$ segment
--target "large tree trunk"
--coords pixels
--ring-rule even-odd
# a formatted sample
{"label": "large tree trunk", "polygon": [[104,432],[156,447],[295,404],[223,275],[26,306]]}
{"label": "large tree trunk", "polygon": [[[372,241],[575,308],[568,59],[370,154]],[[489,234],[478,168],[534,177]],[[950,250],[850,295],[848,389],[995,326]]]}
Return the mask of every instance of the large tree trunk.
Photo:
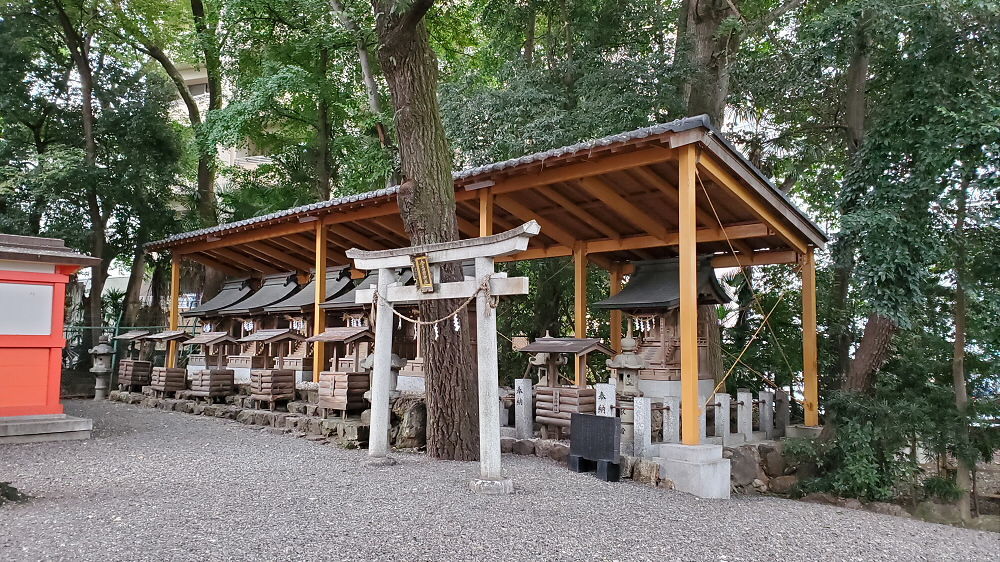
{"label": "large tree trunk", "polygon": [[[831,255],[833,259],[834,277],[831,293],[831,335],[835,345],[834,371],[845,381],[851,364],[850,352],[854,339],[852,327],[853,319],[849,304],[850,283],[856,263],[854,243],[841,235],[831,246]],[[866,90],[870,57],[871,42],[866,18],[863,14],[859,19],[853,38],[853,48],[846,78],[845,113],[845,145],[849,166],[855,165],[855,157],[865,137],[867,100]],[[854,201],[842,195],[838,211],[842,218],[854,212],[856,206]]]}
{"label": "large tree trunk", "polygon": [[684,54],[688,77],[682,85],[681,94],[688,115],[707,114],[716,126],[723,127],[724,111],[729,89],[732,60],[738,50],[742,37],[735,28],[725,32],[721,29],[723,22],[735,14],[732,2],[725,0],[684,0],[681,6],[678,25],[678,52]]}
{"label": "large tree trunk", "polygon": [[[962,442],[968,442],[968,426],[965,420],[968,404],[968,399],[964,366],[967,316],[966,307],[965,274],[966,261],[965,230],[967,195],[969,184],[968,176],[962,179],[959,192],[955,234],[956,243],[955,260],[955,298],[953,314],[955,337],[953,350],[952,371],[956,407],[962,419]],[[962,520],[971,519],[971,508],[972,472],[975,468],[959,456],[956,483],[963,491],[958,503]]]}
{"label": "large tree trunk", "polygon": [[[222,86],[220,53],[216,17],[207,15],[203,0],[191,0],[190,2],[195,28],[198,33],[207,76],[207,87],[209,99],[208,112],[222,108]],[[203,226],[212,226],[218,224],[217,202],[215,190],[214,147],[206,147],[199,144],[198,182],[198,193],[197,210]],[[206,281],[212,276],[206,269]],[[221,277],[217,276],[219,282],[221,286]],[[198,134],[199,124],[195,130]]]}
{"label": "large tree trunk", "polygon": [[[57,2],[56,6],[60,25],[63,31],[63,38],[79,77],[81,102],[81,112],[85,162],[88,168],[95,170],[97,165],[97,148],[95,134],[95,117],[93,106],[94,80],[89,54],[91,37],[76,29],[73,23],[61,4]],[[105,276],[104,249],[106,241],[105,223],[97,191],[96,177],[92,177],[91,182],[87,187],[86,198],[88,217],[92,225],[91,240],[91,255],[102,261],[92,267],[91,291],[84,314],[84,323],[89,326],[102,326],[102,296]],[[96,330],[85,330],[83,336],[84,345],[88,348],[92,347],[97,338]]]}
{"label": "large tree trunk", "polygon": [[[405,7],[396,0],[372,0],[380,44],[379,59],[395,105],[395,121],[399,142],[404,179],[398,198],[403,219],[412,243],[421,244],[458,240],[453,182],[451,177],[452,156],[440,116],[437,97],[437,58],[430,45],[423,17],[433,0],[418,0]],[[461,313],[457,331],[450,322],[439,325],[436,338],[429,329],[422,338],[428,414],[427,449],[432,457],[460,460],[476,460],[479,454],[477,390],[473,357],[470,349],[468,324]],[[445,300],[420,303],[420,317],[430,320],[444,317],[460,303]],[[442,269],[442,281],[462,280],[460,265],[453,264]]]}
{"label": "large tree trunk", "polygon": [[140,237],[135,247],[129,277],[126,288],[124,312],[122,320],[130,325],[138,325],[137,323],[141,307],[141,295],[142,283],[144,279],[146,259],[146,253],[143,246],[145,242],[144,237]]}
{"label": "large tree trunk", "polygon": [[876,373],[884,364],[890,356],[892,339],[898,328],[894,321],[878,314],[872,312],[867,319],[863,335],[847,375],[844,381],[843,389],[848,391],[869,392],[873,387]]}

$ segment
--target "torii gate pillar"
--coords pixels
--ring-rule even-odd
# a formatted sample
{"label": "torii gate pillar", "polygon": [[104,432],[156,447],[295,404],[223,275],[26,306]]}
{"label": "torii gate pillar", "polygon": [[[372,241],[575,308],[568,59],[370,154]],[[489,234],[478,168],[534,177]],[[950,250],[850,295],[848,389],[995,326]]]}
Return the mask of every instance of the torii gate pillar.
{"label": "torii gate pillar", "polygon": [[[480,493],[497,494],[513,493],[513,482],[505,477],[501,468],[496,317],[490,298],[506,295],[527,294],[528,278],[508,278],[494,271],[494,258],[524,251],[530,238],[540,231],[538,223],[531,221],[517,228],[492,236],[390,250],[375,251],[349,250],[345,255],[354,260],[356,269],[379,271],[377,293],[367,290],[357,292],[356,303],[377,302],[376,309],[369,453],[376,464],[392,464],[388,456],[389,402],[392,337],[392,303],[439,299],[457,299],[476,296],[479,416],[480,430],[480,477],[469,482],[471,489]],[[475,261],[475,279],[443,283],[436,282],[441,263]],[[423,275],[420,287],[396,285],[392,269],[413,267],[414,258],[427,259],[425,266],[431,270]],[[489,293],[480,289],[488,282]],[[415,271],[414,278],[421,279],[420,271]]]}

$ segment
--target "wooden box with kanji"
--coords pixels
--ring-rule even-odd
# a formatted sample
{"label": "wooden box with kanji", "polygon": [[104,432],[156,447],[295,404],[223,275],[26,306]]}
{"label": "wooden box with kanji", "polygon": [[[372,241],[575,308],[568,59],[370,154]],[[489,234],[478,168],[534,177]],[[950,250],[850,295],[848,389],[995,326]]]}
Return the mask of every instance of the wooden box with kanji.
{"label": "wooden box with kanji", "polygon": [[542,427],[544,431],[548,427],[555,430],[557,438],[562,430],[570,428],[572,413],[579,413],[594,414],[596,407],[596,390],[589,388],[538,386],[535,390],[535,419]]}

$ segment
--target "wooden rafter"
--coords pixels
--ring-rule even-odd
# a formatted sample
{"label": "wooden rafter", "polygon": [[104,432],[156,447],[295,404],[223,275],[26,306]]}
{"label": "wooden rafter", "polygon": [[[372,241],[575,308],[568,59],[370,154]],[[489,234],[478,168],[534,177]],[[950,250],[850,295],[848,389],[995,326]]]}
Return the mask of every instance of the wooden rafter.
{"label": "wooden rafter", "polygon": [[534,190],[545,198],[568,211],[581,220],[589,226],[599,231],[609,238],[615,239],[621,237],[621,234],[606,224],[604,220],[600,220],[592,214],[564,196],[551,187],[547,186],[540,186]]}
{"label": "wooden rafter", "polygon": [[376,242],[369,237],[356,231],[345,224],[334,224],[329,226],[329,232],[345,240],[355,247],[368,250],[380,250],[389,249],[389,247]]}
{"label": "wooden rafter", "polygon": [[657,220],[619,194],[614,188],[599,178],[582,178],[577,183],[588,192],[602,201],[616,213],[620,215],[627,221],[643,231],[665,241],[668,235],[668,231],[661,221]]}
{"label": "wooden rafter", "polygon": [[227,275],[234,277],[244,275],[249,271],[245,269],[239,269],[227,264],[221,262],[206,255],[198,253],[193,253],[191,254],[185,254],[184,257],[191,260],[218,270]]}
{"label": "wooden rafter", "polygon": [[241,265],[253,271],[264,273],[276,273],[282,270],[267,261],[260,260],[255,257],[245,255],[228,248],[214,248],[201,253],[207,253]]}
{"label": "wooden rafter", "polygon": [[647,165],[676,158],[673,150],[660,146],[652,146],[647,148],[625,153],[616,154],[592,161],[588,160],[576,163],[540,171],[536,173],[529,173],[497,180],[492,188],[495,194],[507,193],[531,187],[569,181],[625,169],[641,165]]}
{"label": "wooden rafter", "polygon": [[546,236],[568,247],[572,247],[576,241],[576,237],[561,227],[554,221],[540,215],[519,202],[513,196],[497,196],[495,199],[495,205],[500,207],[515,216],[524,221],[535,220],[541,227],[541,233]]}
{"label": "wooden rafter", "polygon": [[246,244],[241,247],[243,251],[256,256],[261,259],[266,260],[286,270],[309,271],[312,267],[311,263],[307,261],[289,254],[281,249],[268,244],[266,240],[262,240],[257,242]]}
{"label": "wooden rafter", "polygon": [[[645,166],[640,166],[624,172],[636,179],[641,183],[649,185],[658,189],[666,198],[672,208],[676,208],[679,203],[679,195],[676,188],[654,171]],[[696,209],[696,218],[699,224],[706,227],[713,228],[717,227],[718,223],[713,215],[698,205]]]}
{"label": "wooden rafter", "polygon": [[698,168],[715,183],[743,202],[759,219],[767,223],[783,240],[800,253],[804,253],[808,245],[801,236],[796,235],[775,212],[759,201],[755,195],[718,164],[708,154],[701,154],[698,161]]}

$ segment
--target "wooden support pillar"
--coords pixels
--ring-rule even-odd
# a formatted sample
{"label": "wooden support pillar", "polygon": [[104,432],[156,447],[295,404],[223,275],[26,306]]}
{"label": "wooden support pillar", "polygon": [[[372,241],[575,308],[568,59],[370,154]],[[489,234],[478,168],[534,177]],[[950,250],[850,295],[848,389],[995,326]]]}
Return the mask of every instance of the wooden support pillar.
{"label": "wooden support pillar", "polygon": [[679,203],[678,208],[679,242],[679,315],[681,374],[681,416],[682,444],[696,445],[701,443],[700,413],[701,407],[698,392],[698,340],[697,266],[696,179],[697,152],[693,144],[679,148]]}
{"label": "wooden support pillar", "polygon": [[[169,303],[168,321],[170,330],[177,330],[179,325],[179,309],[180,277],[181,259],[180,255],[176,253],[172,253],[171,260],[170,305]],[[168,352],[165,361],[165,366],[171,368],[176,366],[178,342],[175,340],[168,343]]]}
{"label": "wooden support pillar", "polygon": [[[578,339],[587,337],[586,323],[587,319],[587,263],[586,248],[583,243],[577,243],[573,249],[574,289],[574,334]],[[575,372],[575,383],[579,388],[586,385],[586,357],[580,357],[575,360],[574,368]]]}
{"label": "wooden support pillar", "polygon": [[806,426],[819,426],[818,405],[818,364],[815,260],[813,248],[809,247],[802,257],[802,299],[803,361],[804,395],[804,421]]}
{"label": "wooden support pillar", "polygon": [[[623,319],[622,310],[610,310],[610,344],[612,349],[617,353],[621,353],[622,321]],[[610,296],[614,296],[620,292],[622,287],[623,269],[623,264],[619,263],[614,263],[610,271]]]}
{"label": "wooden support pillar", "polygon": [[[326,329],[326,315],[324,310],[319,307],[325,299],[326,291],[326,266],[328,249],[327,242],[328,227],[320,221],[316,221],[315,236],[315,281],[314,285],[315,291],[313,317],[313,335],[318,335]],[[325,369],[325,344],[321,342],[314,342],[312,376],[313,382],[319,382],[319,373]]]}
{"label": "wooden support pillar", "polygon": [[491,188],[480,189],[479,198],[479,233],[480,237],[491,236],[493,233],[494,197]]}

